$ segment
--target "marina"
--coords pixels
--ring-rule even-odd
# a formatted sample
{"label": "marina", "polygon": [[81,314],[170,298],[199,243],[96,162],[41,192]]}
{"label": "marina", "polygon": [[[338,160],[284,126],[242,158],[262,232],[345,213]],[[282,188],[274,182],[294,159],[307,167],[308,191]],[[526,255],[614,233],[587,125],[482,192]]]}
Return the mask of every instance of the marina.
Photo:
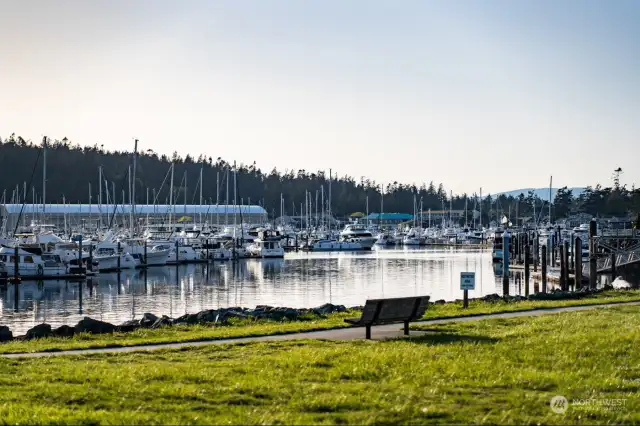
{"label": "marina", "polygon": [[[329,303],[351,306],[360,305],[366,298],[397,297],[405,295],[429,295],[432,301],[461,299],[463,293],[460,289],[460,272],[476,272],[476,290],[469,293],[471,298],[502,292],[501,278],[492,267],[491,251],[474,249],[398,248],[349,253],[289,253],[282,259],[247,259],[242,261],[157,267],[140,270],[133,269],[120,272],[100,273],[84,281],[23,281],[19,284],[0,285],[1,308],[0,322],[21,333],[41,322],[59,326],[64,324],[73,325],[85,316],[118,323],[139,317],[146,312],[162,315],[175,316],[207,309],[238,306],[251,308],[261,305],[307,308]],[[511,295],[524,294],[524,289],[514,281],[509,291]]]}

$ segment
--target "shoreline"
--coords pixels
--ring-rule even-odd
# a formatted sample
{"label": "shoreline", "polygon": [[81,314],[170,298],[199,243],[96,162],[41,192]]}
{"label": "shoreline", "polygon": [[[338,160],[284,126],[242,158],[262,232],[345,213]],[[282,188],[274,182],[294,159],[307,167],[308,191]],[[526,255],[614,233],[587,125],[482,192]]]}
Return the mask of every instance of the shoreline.
{"label": "shoreline", "polygon": [[[359,316],[359,305],[348,309],[342,305],[326,304],[312,309],[298,309],[283,307],[258,306],[254,309],[240,308],[211,309],[175,318],[164,316],[159,317],[149,313],[143,314],[140,318],[116,325],[86,317],[73,326],[63,325],[54,329],[47,323],[38,324],[23,335],[14,337],[8,327],[0,325],[0,353],[40,352],[83,349],[134,346],[167,343],[174,343],[289,334],[345,328],[352,327],[344,322],[345,318]],[[461,318],[494,314],[602,304],[615,304],[640,301],[640,290],[602,288],[592,291],[540,293],[528,296],[511,296],[503,297],[496,294],[470,300],[468,309],[464,309],[460,300],[449,302],[440,301],[430,302],[426,314],[421,320]]]}

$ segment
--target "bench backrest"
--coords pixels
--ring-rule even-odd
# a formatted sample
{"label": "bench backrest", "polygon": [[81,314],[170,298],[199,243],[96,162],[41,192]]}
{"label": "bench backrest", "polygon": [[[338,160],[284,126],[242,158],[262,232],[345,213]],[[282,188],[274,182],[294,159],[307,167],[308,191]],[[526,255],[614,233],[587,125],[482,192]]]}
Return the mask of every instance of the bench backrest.
{"label": "bench backrest", "polygon": [[420,296],[416,297],[393,298],[387,299],[375,299],[367,300],[362,314],[361,323],[371,323],[381,321],[396,321],[415,320],[420,318],[425,314],[428,304],[429,296]]}

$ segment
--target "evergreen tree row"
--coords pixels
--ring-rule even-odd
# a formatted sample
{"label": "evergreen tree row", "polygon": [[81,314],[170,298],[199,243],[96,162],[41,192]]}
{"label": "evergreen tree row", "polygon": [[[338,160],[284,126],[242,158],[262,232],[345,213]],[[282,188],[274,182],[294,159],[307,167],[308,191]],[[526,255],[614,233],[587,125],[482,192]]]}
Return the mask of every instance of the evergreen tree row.
{"label": "evergreen tree row", "polygon": [[[320,211],[323,192],[326,206],[330,186],[332,198],[331,212],[340,217],[365,211],[368,198],[369,212],[379,212],[382,204],[385,212],[413,213],[415,209],[448,210],[450,203],[454,210],[468,209],[470,223],[472,210],[480,211],[478,194],[454,194],[451,199],[443,184],[431,182],[419,186],[394,182],[381,187],[380,183],[367,179],[357,180],[350,176],[329,176],[327,172],[301,170],[263,171],[254,164],[238,164],[235,168],[236,195],[238,203],[262,205],[271,216],[279,216],[281,208],[281,194],[285,215],[299,215],[307,199],[312,206],[310,210],[315,211],[316,199]],[[109,186],[109,201],[112,201],[114,187],[117,203],[128,202],[128,184],[132,161],[131,152],[108,151],[96,145],[83,147],[64,139],[47,141],[47,202],[90,203],[97,203],[99,172],[101,168],[103,183],[102,201],[107,202],[105,186]],[[174,183],[173,199],[176,204],[193,204],[199,202],[201,171],[203,178],[202,195],[205,203],[232,203],[234,198],[234,165],[222,159],[202,154],[196,158],[189,155],[183,158],[175,152],[171,157],[148,150],[138,154],[136,170],[136,203],[142,204],[146,202],[164,204],[169,202],[170,172],[173,163]],[[35,195],[36,202],[41,202],[42,188],[42,144],[36,144],[14,134],[0,141],[0,188],[7,203],[15,200],[31,202]],[[633,188],[629,189],[619,184],[619,174],[622,170],[617,170],[611,187],[589,187],[577,197],[565,187],[557,192],[552,208],[553,220],[577,213],[586,213],[596,216],[615,216],[634,215],[640,212],[640,190]],[[487,195],[482,201],[483,222],[499,219],[505,214],[514,221],[515,217],[545,219],[548,214],[548,203],[530,193],[516,197],[501,195],[496,198]]]}

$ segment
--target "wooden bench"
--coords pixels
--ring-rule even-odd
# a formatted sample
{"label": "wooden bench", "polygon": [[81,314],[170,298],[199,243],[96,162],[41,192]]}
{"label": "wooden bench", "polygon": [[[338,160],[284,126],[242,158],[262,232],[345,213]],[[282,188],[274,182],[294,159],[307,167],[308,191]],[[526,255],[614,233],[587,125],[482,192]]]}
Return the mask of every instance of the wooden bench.
{"label": "wooden bench", "polygon": [[366,327],[366,339],[371,339],[371,326],[374,325],[404,322],[404,334],[409,336],[409,322],[422,318],[426,311],[430,296],[418,296],[416,297],[410,297],[367,300],[362,312],[361,318],[357,319],[344,319],[347,323]]}

